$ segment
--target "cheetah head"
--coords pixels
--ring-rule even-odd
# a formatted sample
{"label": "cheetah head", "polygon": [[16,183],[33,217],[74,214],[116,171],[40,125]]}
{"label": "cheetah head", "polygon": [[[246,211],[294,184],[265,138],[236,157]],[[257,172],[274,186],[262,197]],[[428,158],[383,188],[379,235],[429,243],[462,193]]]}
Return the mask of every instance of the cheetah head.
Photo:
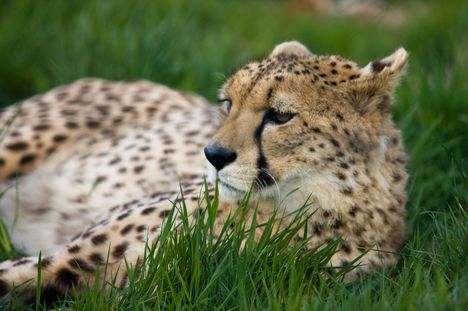
{"label": "cheetah head", "polygon": [[353,62],[338,56],[316,56],[300,43],[293,41],[279,44],[266,59],[246,65],[229,78],[220,91],[219,98],[223,105],[225,119],[210,143],[205,148],[210,180],[218,178],[220,194],[223,199],[231,201],[239,200],[250,190],[254,196],[267,197],[285,196],[292,189],[291,185],[314,187],[342,187],[339,182],[345,178],[352,179],[352,174],[348,168],[357,161],[376,162],[384,155],[388,136],[387,130],[392,126],[390,114],[392,92],[404,70],[408,54],[402,47],[388,57],[372,62],[361,68]]}

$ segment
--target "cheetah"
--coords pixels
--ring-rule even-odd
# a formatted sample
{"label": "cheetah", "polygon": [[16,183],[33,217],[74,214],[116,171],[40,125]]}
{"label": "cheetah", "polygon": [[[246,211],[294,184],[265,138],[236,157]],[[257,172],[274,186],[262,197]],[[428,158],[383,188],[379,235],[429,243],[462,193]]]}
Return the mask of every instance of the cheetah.
{"label": "cheetah", "polygon": [[[340,237],[341,245],[328,264],[335,266],[345,265],[358,258],[357,267],[345,275],[345,281],[352,281],[359,275],[394,266],[398,260],[398,251],[405,238],[406,170],[407,158],[400,131],[391,118],[392,94],[405,70],[408,54],[402,47],[389,56],[360,67],[354,62],[338,56],[316,56],[299,42],[291,41],[277,45],[266,59],[247,64],[228,79],[219,92],[220,107],[198,96],[177,91],[147,81],[129,82],[112,82],[96,79],[83,79],[24,101],[1,111],[0,178],[3,194],[0,200],[0,215],[16,248],[30,256],[0,263],[0,295],[6,295],[18,284],[33,292],[37,284],[38,252],[42,254],[42,284],[63,293],[73,286],[78,290],[95,277],[113,279],[125,286],[127,275],[122,267],[125,261],[133,265],[144,254],[145,245],[154,244],[182,189],[189,218],[199,209],[200,190],[213,195],[217,182],[220,200],[216,223],[217,228],[235,211],[246,194],[250,193],[249,212],[256,215],[258,223],[266,221],[279,210],[292,213],[306,202],[312,212],[307,225],[308,244],[315,247]],[[281,230],[289,221],[277,221]],[[209,184],[204,183],[204,176],[208,176]],[[106,270],[107,274],[95,273]]]}

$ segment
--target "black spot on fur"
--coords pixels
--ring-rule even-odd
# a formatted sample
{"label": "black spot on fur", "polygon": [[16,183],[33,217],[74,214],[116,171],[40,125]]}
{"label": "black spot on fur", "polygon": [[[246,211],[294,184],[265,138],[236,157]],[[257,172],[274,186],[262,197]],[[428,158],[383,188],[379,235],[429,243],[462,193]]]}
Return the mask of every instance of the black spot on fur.
{"label": "black spot on fur", "polygon": [[330,141],[334,146],[338,148],[339,146],[340,148],[340,145],[338,141],[332,138],[331,140],[330,138]]}
{"label": "black spot on fur", "polygon": [[349,211],[349,215],[353,217],[355,217],[357,212],[361,209],[358,206],[354,205],[354,207],[353,205]]}
{"label": "black spot on fur", "polygon": [[47,149],[46,153],[49,155],[55,152],[56,150],[56,148],[55,147],[51,147]]}
{"label": "black spot on fur", "polygon": [[100,235],[96,235],[91,238],[91,242],[95,245],[99,245],[105,243],[107,241],[107,237],[106,234],[98,234]]}
{"label": "black spot on fur", "polygon": [[119,163],[120,161],[121,163],[121,158],[117,158],[119,157],[116,158],[112,160],[107,164],[112,165]]}
{"label": "black spot on fur", "polygon": [[89,260],[95,264],[95,265],[99,265],[104,264],[104,260],[102,256],[100,254],[96,253],[93,253],[89,256]]}
{"label": "black spot on fur", "polygon": [[121,220],[127,218],[130,214],[130,212],[125,212],[127,213],[122,214],[117,217],[117,220]]}
{"label": "black spot on fur", "polygon": [[342,223],[340,220],[336,220],[332,225],[331,227],[336,230],[337,229],[341,228],[343,224]]}
{"label": "black spot on fur", "polygon": [[65,122],[65,127],[71,130],[76,129],[81,126],[77,125],[79,124],[75,122],[67,122],[66,124]]}
{"label": "black spot on fur", "polygon": [[147,226],[146,228],[146,225],[141,225],[137,227],[136,230],[136,231],[140,233],[146,230]]}
{"label": "black spot on fur", "polygon": [[50,129],[50,125],[46,124],[39,124],[41,125],[37,125],[32,128],[35,131],[45,131]]}
{"label": "black spot on fur", "polygon": [[68,263],[71,267],[77,270],[78,270],[90,273],[95,271],[94,268],[82,260],[78,258],[73,258],[69,260]]}
{"label": "black spot on fur", "polygon": [[160,212],[159,216],[162,218],[168,217],[171,213],[171,210],[164,210]]}
{"label": "black spot on fur", "polygon": [[73,253],[74,254],[79,252],[81,248],[79,245],[75,245],[70,247],[69,246],[68,251],[69,253]]}
{"label": "black spot on fur", "polygon": [[95,181],[96,184],[101,183],[107,180],[107,177],[105,176],[98,176]]}
{"label": "black spot on fur", "polygon": [[20,160],[20,165],[24,165],[28,164],[32,162],[36,159],[36,156],[32,154],[29,154],[22,156]]}
{"label": "black spot on fur", "polygon": [[79,275],[73,272],[67,268],[62,268],[57,271],[56,275],[56,279],[55,279],[57,283],[62,285],[66,287],[69,287],[77,284],[79,279]]}
{"label": "black spot on fur", "polygon": [[5,148],[11,151],[15,151],[15,152],[19,151],[23,151],[28,149],[29,148],[29,144],[26,142],[25,142],[19,141],[21,142],[12,143],[5,146]]}
{"label": "black spot on fur", "polygon": [[19,259],[13,262],[13,267],[14,267],[26,264],[30,262],[31,261],[27,258],[22,258],[20,259]]}
{"label": "black spot on fur", "polygon": [[313,225],[313,231],[315,235],[320,235],[323,229],[323,225],[318,223],[317,223]]}
{"label": "black spot on fur", "polygon": [[138,167],[134,167],[134,172],[135,174],[139,174],[140,173],[144,170],[145,166],[136,166]]}
{"label": "black spot on fur", "polygon": [[122,112],[130,112],[134,111],[134,107],[130,106],[125,106],[123,107],[122,108]]}
{"label": "black spot on fur", "polygon": [[401,181],[403,179],[402,175],[398,173],[394,173],[392,177],[393,177],[393,182],[397,182],[396,183]]}
{"label": "black spot on fur", "polygon": [[134,225],[133,224],[129,224],[127,225],[119,232],[123,235],[125,235],[133,229]]}
{"label": "black spot on fur", "polygon": [[147,207],[149,208],[144,208],[146,209],[142,210],[141,215],[147,215],[155,211],[157,209],[154,207]]}
{"label": "black spot on fur", "polygon": [[128,243],[126,242],[125,242],[121,244],[116,246],[113,250],[112,253],[113,256],[117,258],[121,258],[124,254],[128,247]]}
{"label": "black spot on fur", "polygon": [[60,135],[55,135],[52,140],[56,143],[60,143],[65,141],[67,140],[67,136],[66,135],[62,135],[58,134]]}
{"label": "black spot on fur", "polygon": [[86,126],[91,129],[95,129],[100,127],[100,123],[96,121],[90,120],[89,120],[86,122]]}
{"label": "black spot on fur", "polygon": [[343,241],[341,244],[341,250],[347,254],[348,254],[352,251],[351,250],[350,246],[348,242]]}
{"label": "black spot on fur", "polygon": [[[51,256],[47,256],[49,257],[42,258],[41,261],[41,267],[44,269],[46,269],[53,261]],[[38,267],[38,263],[37,263],[33,266]]]}
{"label": "black spot on fur", "polygon": [[93,232],[92,228],[90,229],[88,229],[84,234],[83,233],[81,237],[84,239],[88,238]]}
{"label": "black spot on fur", "polygon": [[341,180],[346,180],[346,175],[340,172],[337,172],[335,175]]}

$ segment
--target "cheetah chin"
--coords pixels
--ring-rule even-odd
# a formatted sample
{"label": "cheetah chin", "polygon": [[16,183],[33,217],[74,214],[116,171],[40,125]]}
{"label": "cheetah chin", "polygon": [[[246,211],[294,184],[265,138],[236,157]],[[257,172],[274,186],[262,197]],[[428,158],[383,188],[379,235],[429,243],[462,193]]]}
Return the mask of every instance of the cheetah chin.
{"label": "cheetah chin", "polygon": [[[256,223],[263,223],[275,215],[274,224],[278,229],[286,228],[294,219],[290,213],[275,213],[279,210],[295,212],[307,202],[312,214],[307,220],[308,246],[315,247],[339,238],[341,243],[329,262],[330,266],[345,266],[355,261],[356,267],[345,275],[344,281],[350,281],[361,275],[395,266],[398,260],[398,251],[405,239],[406,170],[407,156],[399,129],[392,120],[393,92],[405,71],[408,54],[402,47],[390,55],[362,67],[338,55],[320,56],[311,53],[303,44],[293,41],[280,44],[265,59],[247,64],[226,80],[219,93],[220,108],[202,98],[146,81],[114,82],[96,79],[83,79],[36,96],[0,111],[0,154],[0,216],[16,249],[30,256],[0,263],[0,297],[21,285],[25,298],[34,295],[37,283],[38,253],[42,254],[42,287],[64,294],[72,288],[80,291],[97,277],[120,287],[129,286],[125,265],[135,266],[145,254],[145,246],[156,242],[175,201],[179,203],[182,189],[190,219],[206,202],[198,200],[201,192],[212,198],[217,178],[220,197],[215,223],[215,236],[219,235],[227,218],[236,210],[246,193],[252,193],[247,206],[247,219],[255,216]],[[255,230],[255,237],[260,238],[264,225]],[[179,211],[175,211],[175,223],[180,222]],[[207,171],[210,183],[205,185],[204,178]]]}

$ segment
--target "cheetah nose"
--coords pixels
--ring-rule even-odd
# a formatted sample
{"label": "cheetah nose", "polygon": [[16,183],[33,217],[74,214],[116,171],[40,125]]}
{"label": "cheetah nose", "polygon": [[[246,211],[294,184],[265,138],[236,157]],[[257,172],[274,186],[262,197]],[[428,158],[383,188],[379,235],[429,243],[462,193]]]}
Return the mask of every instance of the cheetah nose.
{"label": "cheetah nose", "polygon": [[206,157],[209,162],[219,171],[229,164],[233,162],[234,162],[237,157],[237,153],[233,151],[219,146],[211,146],[207,145],[209,146],[205,146],[204,151]]}

